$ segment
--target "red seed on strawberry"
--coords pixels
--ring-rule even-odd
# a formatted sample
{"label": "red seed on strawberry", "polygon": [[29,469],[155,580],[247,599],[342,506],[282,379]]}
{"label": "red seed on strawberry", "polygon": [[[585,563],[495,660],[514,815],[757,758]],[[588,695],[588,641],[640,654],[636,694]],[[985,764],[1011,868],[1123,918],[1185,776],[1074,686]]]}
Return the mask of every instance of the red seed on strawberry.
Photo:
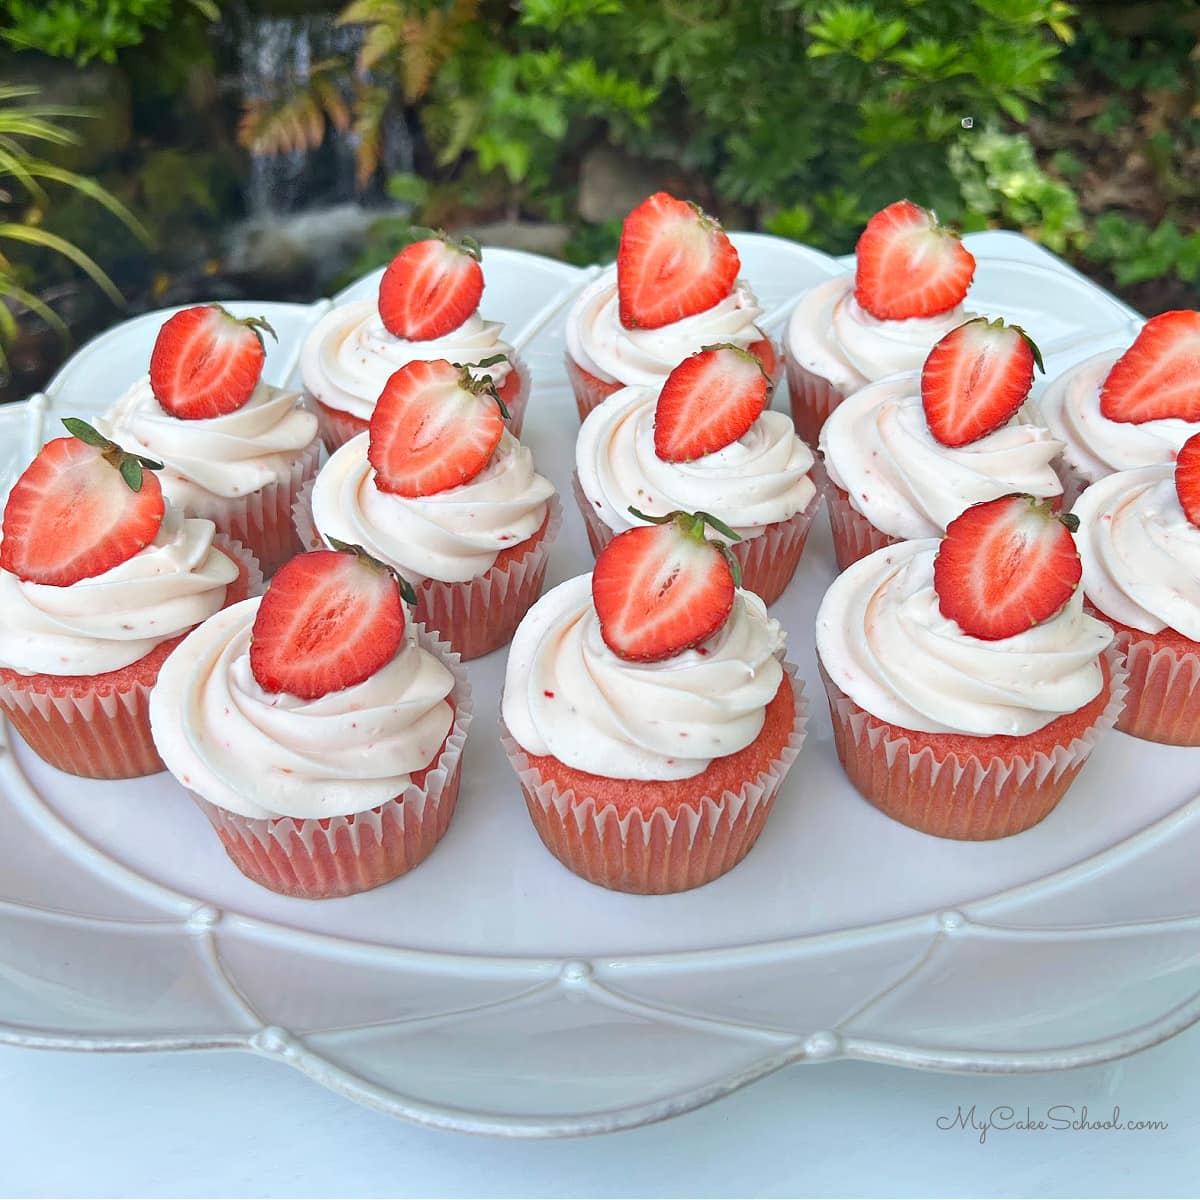
{"label": "red seed on strawberry", "polygon": [[264,331],[276,336],[268,322],[260,317],[236,318],[219,305],[213,304],[187,308],[168,319],[159,331],[150,361],[150,386],[162,409],[181,419],[201,419],[218,417],[236,411],[250,399],[259,381],[265,359]]}
{"label": "red seed on strawberry", "polygon": [[394,335],[415,341],[435,339],[459,328],[477,308],[484,288],[480,246],[470,237],[455,241],[442,231],[429,231],[428,237],[410,244],[391,261],[380,282],[378,308],[385,328]]}
{"label": "red seed on strawberry", "polygon": [[1147,322],[1131,346],[1114,364],[1100,388],[1100,409],[1103,416],[1114,422],[1135,423],[1174,418],[1190,422],[1200,421],[1200,311],[1176,310],[1153,317]]}
{"label": "red seed on strawberry", "polygon": [[1009,326],[1000,318],[991,321],[981,316],[960,326],[944,336],[929,353],[921,374],[921,396],[927,423],[937,441],[951,448],[970,444],[1006,424],[1018,410],[1030,391],[1035,367],[1045,371],[1038,347],[1020,326]]}
{"label": "red seed on strawberry", "polygon": [[394,657],[403,642],[406,618],[402,600],[416,601],[410,585],[360,547],[335,542],[335,549],[314,551],[294,557],[275,574],[261,602],[251,631],[250,666],[256,680],[264,690],[312,700],[366,681]]}
{"label": "red seed on strawberry", "polygon": [[634,515],[653,524],[636,527],[617,535],[597,557],[592,580],[593,600],[605,644],[619,657],[633,661],[659,661],[673,656],[708,639],[721,628],[729,616],[741,577],[739,564],[724,542],[705,539],[705,525],[710,525],[732,541],[740,536],[709,514],[677,512],[654,518],[632,509]]}
{"label": "red seed on strawberry", "polygon": [[721,449],[742,437],[760,416],[769,401],[770,380],[756,356],[729,343],[706,347],[671,370],[656,402],[654,436],[656,454],[662,461],[689,462]]}
{"label": "red seed on strawberry", "polygon": [[871,218],[856,246],[856,299],[860,306],[880,320],[935,316],[963,302],[975,269],[975,259],[954,233],[939,224],[934,214],[906,199],[889,205]]}
{"label": "red seed on strawberry", "polygon": [[1178,454],[1175,466],[1175,481],[1176,491],[1182,508],[1189,522],[1195,526],[1200,527],[1200,434],[1195,434],[1185,442]]}
{"label": "red seed on strawberry", "polygon": [[696,206],[659,191],[642,202],[625,219],[619,244],[617,265],[620,322],[627,328],[658,328],[709,309],[730,294],[740,268],[739,255],[717,221]]}
{"label": "red seed on strawberry", "polygon": [[488,376],[474,379],[466,367],[439,360],[415,360],[391,375],[376,405],[370,424],[368,458],[375,470],[375,482],[381,490],[409,497],[428,496],[471,481],[486,467],[502,437],[507,414]]}
{"label": "red seed on strawberry", "polygon": [[0,566],[23,580],[53,586],[64,586],[102,574],[131,558],[157,537],[166,510],[160,483],[151,472],[163,465],[126,452],[80,419],[65,418],[63,423],[73,435],[48,442],[13,486],[4,511]]}
{"label": "red seed on strawberry", "polygon": [[934,563],[934,585],[942,615],[956,622],[965,633],[984,640],[1000,640],[1020,633],[1056,615],[1070,599],[1081,580],[1082,568],[1073,535],[1078,526],[1078,517],[1055,511],[1051,502],[1016,493],[971,507],[949,524]]}

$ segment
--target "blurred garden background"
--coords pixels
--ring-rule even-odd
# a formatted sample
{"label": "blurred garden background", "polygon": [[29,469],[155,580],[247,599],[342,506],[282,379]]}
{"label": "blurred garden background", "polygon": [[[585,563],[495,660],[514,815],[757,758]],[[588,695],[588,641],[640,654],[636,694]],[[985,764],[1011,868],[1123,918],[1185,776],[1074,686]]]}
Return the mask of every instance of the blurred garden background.
{"label": "blurred garden background", "polygon": [[658,187],[696,200],[733,228],[761,229],[836,253],[849,251],[873,210],[907,195],[965,231],[997,226],[1026,232],[1147,313],[1200,303],[1200,0],[1076,3],[1052,0],[353,0],[341,6],[298,0],[0,0],[0,400],[16,399],[44,383],[72,346],[135,312],[204,298],[316,299],[394,255],[413,224],[471,231],[481,239],[590,263],[613,256],[623,212]]}

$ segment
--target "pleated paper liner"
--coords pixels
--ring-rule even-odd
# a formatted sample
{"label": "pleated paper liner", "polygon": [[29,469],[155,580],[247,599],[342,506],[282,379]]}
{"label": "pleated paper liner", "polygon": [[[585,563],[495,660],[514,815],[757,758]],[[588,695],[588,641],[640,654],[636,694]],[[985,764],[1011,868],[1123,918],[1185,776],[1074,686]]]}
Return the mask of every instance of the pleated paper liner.
{"label": "pleated paper liner", "polygon": [[545,845],[567,868],[592,883],[617,891],[639,894],[672,894],[704,885],[735,867],[750,851],[762,831],[786,775],[803,746],[807,721],[807,702],[794,665],[784,661],[784,685],[792,688],[794,711],[789,734],[767,768],[744,782],[737,792],[727,791],[718,796],[700,796],[672,811],[661,805],[645,816],[636,807],[621,817],[612,802],[598,807],[595,798],[564,791],[535,767],[500,719],[501,742],[519,780],[532,822]]}
{"label": "pleated paper liner", "polygon": [[[182,634],[161,644],[140,660],[124,668],[91,677],[69,676],[71,690],[55,686],[54,678],[46,675],[24,676],[9,670],[0,671],[0,709],[31,749],[49,765],[76,776],[99,779],[137,778],[165,770],[151,736],[148,706],[150,693],[166,655],[182,638]],[[238,562],[243,577],[228,588],[232,595],[226,605],[262,593],[263,579],[254,556],[238,542],[218,533],[213,544]]]}
{"label": "pleated paper liner", "polygon": [[[819,486],[806,508],[788,519],[765,527],[762,533],[732,544],[732,549],[742,567],[744,589],[757,593],[768,606],[779,598],[790,582],[798,566],[815,516],[821,502],[821,491]],[[573,473],[573,489],[576,502],[583,516],[590,546],[594,555],[598,555],[616,534],[602,519],[583,491],[577,473]]]}
{"label": "pleated paper liner", "polygon": [[785,359],[791,409],[794,424],[800,437],[815,451],[818,445],[820,431],[833,410],[843,401],[844,395],[827,380],[801,367],[788,352]]}
{"label": "pleated paper liner", "polygon": [[896,544],[902,540],[879,530],[851,504],[848,494],[829,478],[827,482],[826,493],[830,525],[838,567],[843,571],[856,562],[883,547]]}
{"label": "pleated paper liner", "polygon": [[[470,581],[448,582],[427,578],[414,585],[417,593],[416,619],[443,638],[465,660],[475,659],[509,643],[521,619],[541,594],[551,548],[562,526],[562,509],[557,496],[549,498],[547,515],[540,529],[524,542],[500,554],[490,569]],[[325,546],[314,524],[311,501],[314,484],[308,484],[301,494],[293,511],[297,533],[306,551]]]}
{"label": "pleated paper liner", "polygon": [[418,644],[438,657],[453,674],[455,683],[450,699],[454,709],[454,723],[437,756],[420,783],[412,782],[396,798],[365,812],[328,818],[248,818],[214,805],[196,793],[189,793],[207,817],[234,865],[248,878],[271,891],[302,899],[322,899],[350,895],[376,888],[412,870],[431,854],[451,822],[459,793],[463,751],[473,715],[470,687],[459,659],[445,643],[418,626]]}
{"label": "pleated paper liner", "polygon": [[[856,704],[821,670],[833,723],[836,751],[850,781],[865,799],[890,817],[921,832],[957,840],[989,840],[1015,835],[1039,823],[1056,807],[1086,761],[1098,739],[1116,724],[1126,697],[1125,671],[1120,652],[1110,645],[1103,657],[1107,688],[1091,722],[1048,752],[1022,749],[1022,739],[1015,739],[1011,753],[984,761],[974,756],[963,757],[951,748],[942,753],[928,744],[914,750],[912,741]],[[923,742],[938,736],[922,734]]]}

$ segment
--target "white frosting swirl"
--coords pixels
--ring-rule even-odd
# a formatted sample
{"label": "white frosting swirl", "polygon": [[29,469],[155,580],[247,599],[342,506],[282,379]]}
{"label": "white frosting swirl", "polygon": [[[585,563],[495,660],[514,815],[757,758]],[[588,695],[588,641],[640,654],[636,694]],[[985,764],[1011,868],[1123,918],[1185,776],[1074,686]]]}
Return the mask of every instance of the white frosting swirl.
{"label": "white frosting swirl", "polygon": [[241,408],[217,418],[180,419],[164,410],[154,396],[148,375],[141,377],[95,424],[99,431],[128,450],[160,461],[165,465],[159,476],[166,498],[186,508],[194,490],[228,498],[243,496],[288,479],[297,456],[317,437],[317,418],[302,407],[301,396],[260,381],[249,400]]}
{"label": "white frosting swirl", "polygon": [[501,715],[515,740],[531,755],[552,755],[570,767],[612,779],[675,780],[702,775],[713,759],[739,751],[753,742],[763,727],[766,709],[784,678],[776,653],[784,646],[785,634],[756,595],[738,590],[730,617],[720,631],[700,646],[658,663],[634,663],[619,658],[604,644],[591,596],[591,574],[568,580],[543,596],[522,620],[510,647]]}
{"label": "white frosting swirl", "polygon": [[744,350],[764,336],[754,323],[763,312],[748,284],[738,278],[730,294],[708,309],[656,329],[627,329],[620,322],[616,266],[607,268],[583,290],[568,315],[566,326],[567,348],[572,359],[585,370],[605,382],[660,387],[671,370],[687,357],[709,345],[728,342]]}
{"label": "white frosting swirl", "polygon": [[[416,342],[392,334],[385,328],[374,298],[345,303],[330,310],[309,333],[301,350],[300,367],[305,387],[321,404],[369,421],[379,396],[391,375],[410,362],[442,359],[469,366],[500,353],[511,359],[514,349],[500,338],[504,324],[484,320],[476,310],[460,327],[440,337]],[[471,374],[490,376],[497,387],[502,387],[511,368],[508,362],[501,362]]]}
{"label": "white frosting swirl", "polygon": [[26,582],[0,569],[0,664],[23,674],[96,675],[125,668],[151,652],[156,646],[205,620],[224,606],[227,586],[237,578],[238,569],[232,560],[213,545],[214,525],[209,520],[184,518],[179,510],[168,504],[157,538],[135,555],[107,571],[63,587]]}
{"label": "white frosting swirl", "polygon": [[854,295],[855,281],[853,272],[818,285],[801,296],[789,320],[786,338],[788,351],[799,366],[827,380],[846,396],[870,382],[899,372],[919,370],[935,344],[948,332],[976,316],[961,304],[948,311],[934,316],[899,320],[879,320],[858,305]]}
{"label": "white frosting swirl", "polygon": [[425,577],[453,583],[474,579],[490,569],[500,551],[530,539],[546,519],[548,502],[555,490],[548,480],[536,473],[529,450],[506,430],[491,460],[479,475],[462,485],[426,497],[410,498],[382,491],[375,485],[375,473],[368,460],[369,433],[361,433],[338,449],[318,474],[312,496],[314,525],[322,536],[360,545],[371,554],[388,563],[415,584]]}
{"label": "white frosting swirl", "polygon": [[261,599],[253,598],[228,608],[193,632],[165,661],[151,699],[150,720],[157,749],[171,773],[191,790],[220,807],[249,818],[322,818],[367,811],[401,794],[413,773],[431,764],[453,723],[453,709],[446,701],[454,686],[453,674],[435,657],[417,644],[414,625],[407,623],[404,643],[391,660],[363,682],[312,700],[263,691],[252,673],[249,655],[251,632]]}
{"label": "white frosting swirl", "polygon": [[1051,464],[1063,448],[1041,425],[1022,422],[1020,413],[1004,426],[970,444],[958,448],[941,445],[929,430],[921,400],[919,372],[912,372],[871,383],[842,402],[832,413],[820,433],[820,449],[830,478],[851,497],[851,504],[882,532],[901,539],[940,537],[949,523],[969,506],[1018,491],[1044,498],[1062,494],[1062,484]]}
{"label": "white frosting swirl", "polygon": [[1038,405],[1042,420],[1064,444],[1064,458],[1091,482],[1112,472],[1172,463],[1185,442],[1200,431],[1200,424],[1175,418],[1148,421],[1139,424],[1111,421],[1102,414],[1100,406],[1100,387],[1123,350],[1113,349],[1092,356],[1064,372],[1046,388]]}
{"label": "white frosting swirl", "polygon": [[746,435],[722,449],[691,462],[665,462],[655,454],[654,422],[658,391],[649,388],[627,387],[611,395],[587,415],[576,442],[576,461],[581,487],[607,525],[619,532],[641,523],[628,511],[631,505],[653,516],[677,510],[712,512],[746,538],[761,533],[764,526],[786,520],[806,508],[816,491],[809,474],[815,459],[785,414],[764,410]]}
{"label": "white frosting swirl", "polygon": [[924,539],[884,547],[851,566],[829,587],[817,614],[816,641],[819,657],[830,677],[856,704],[881,720],[908,730],[981,736],[1029,734],[1091,702],[1104,687],[1100,656],[1112,640],[1112,629],[1083,612],[1083,588],[1079,588],[1058,615],[1013,637],[991,641],[974,638],[941,613],[933,584],[933,568],[940,541]]}
{"label": "white frosting swirl", "polygon": [[1072,509],[1080,519],[1079,539],[1084,592],[1097,609],[1117,622],[1153,634],[1169,629],[1200,642],[1200,530],[1188,521],[1177,496],[1173,466],[1158,466],[1113,473],[1087,487]]}

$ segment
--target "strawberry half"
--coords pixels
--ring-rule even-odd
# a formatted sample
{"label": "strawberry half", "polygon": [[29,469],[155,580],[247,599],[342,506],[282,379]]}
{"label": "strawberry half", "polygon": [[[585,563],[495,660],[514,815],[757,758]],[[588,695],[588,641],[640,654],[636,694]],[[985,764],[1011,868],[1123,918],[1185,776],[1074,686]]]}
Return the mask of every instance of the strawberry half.
{"label": "strawberry half", "polygon": [[381,490],[408,497],[419,497],[441,492],[472,480],[485,468],[500,441],[508,414],[489,377],[473,378],[467,368],[441,359],[408,363],[390,377],[376,405],[369,427],[368,458],[375,470],[375,483]]}
{"label": "strawberry half", "polygon": [[672,369],[656,401],[654,435],[656,455],[664,461],[687,462],[714,452],[738,440],[751,428],[768,403],[771,384],[758,357],[729,343],[705,347]]}
{"label": "strawberry half", "polygon": [[950,447],[964,446],[975,441],[1007,423],[1023,403],[1032,385],[1035,366],[1045,372],[1040,350],[1022,328],[982,317],[964,323],[944,336],[934,347],[924,363],[921,378],[921,397],[927,423],[937,442]]}
{"label": "strawberry half", "polygon": [[1078,517],[1054,511],[1051,502],[1020,493],[972,506],[950,523],[934,563],[934,585],[942,615],[956,622],[965,633],[987,641],[1012,637],[1056,615],[1071,597],[1081,580],[1082,566],[1072,533],[1078,528]]}
{"label": "strawberry half", "polygon": [[157,537],[165,513],[164,499],[158,478],[143,469],[157,470],[163,465],[122,450],[81,419],[67,418],[62,421],[72,436],[49,441],[13,486],[4,511],[0,566],[25,581],[55,586],[66,586],[104,573],[135,555]]}
{"label": "strawberry half", "polygon": [[677,199],[662,191],[647,198],[625,218],[616,259],[620,322],[627,328],[658,328],[708,309],[730,294],[740,268],[739,255],[717,221],[694,204]]}
{"label": "strawberry half", "polygon": [[259,381],[266,356],[262,330],[277,336],[264,317],[236,318],[216,303],[184,309],[167,320],[159,331],[150,361],[150,386],[162,409],[180,419],[203,419],[221,416],[237,410],[250,399]]}
{"label": "strawberry half", "polygon": [[1172,418],[1193,422],[1200,421],[1200,311],[1177,310],[1158,315],[1148,321],[1130,347],[1114,364],[1100,388],[1100,409],[1104,417],[1114,422],[1135,423]]}
{"label": "strawberry half", "polygon": [[592,595],[604,641],[621,659],[650,662],[666,659],[706,640],[720,629],[730,614],[741,575],[739,564],[725,543],[706,539],[703,531],[708,524],[733,541],[740,536],[709,514],[677,511],[662,517],[651,517],[631,508],[635,516],[652,524],[631,529],[616,536],[598,556],[592,578]]}
{"label": "strawberry half", "polygon": [[1189,522],[1195,526],[1200,527],[1200,434],[1195,434],[1183,445],[1178,454],[1175,466],[1175,481],[1176,491],[1182,508]]}
{"label": "strawberry half", "polygon": [[362,683],[392,659],[402,643],[405,629],[404,600],[416,603],[411,586],[361,548],[330,540],[336,549],[315,551],[295,556],[274,575],[261,602],[251,631],[250,666],[257,682],[269,693],[285,692],[303,699],[314,699]]}
{"label": "strawberry half", "polygon": [[430,236],[410,244],[391,261],[380,282],[378,308],[385,328],[394,335],[415,341],[435,339],[459,328],[478,307],[484,287],[479,244],[472,237],[455,241],[442,231],[424,231]]}
{"label": "strawberry half", "polygon": [[955,233],[939,224],[934,213],[904,199],[889,205],[871,218],[856,246],[856,299],[860,306],[880,320],[927,317],[946,312],[962,302],[973,277],[976,262]]}

